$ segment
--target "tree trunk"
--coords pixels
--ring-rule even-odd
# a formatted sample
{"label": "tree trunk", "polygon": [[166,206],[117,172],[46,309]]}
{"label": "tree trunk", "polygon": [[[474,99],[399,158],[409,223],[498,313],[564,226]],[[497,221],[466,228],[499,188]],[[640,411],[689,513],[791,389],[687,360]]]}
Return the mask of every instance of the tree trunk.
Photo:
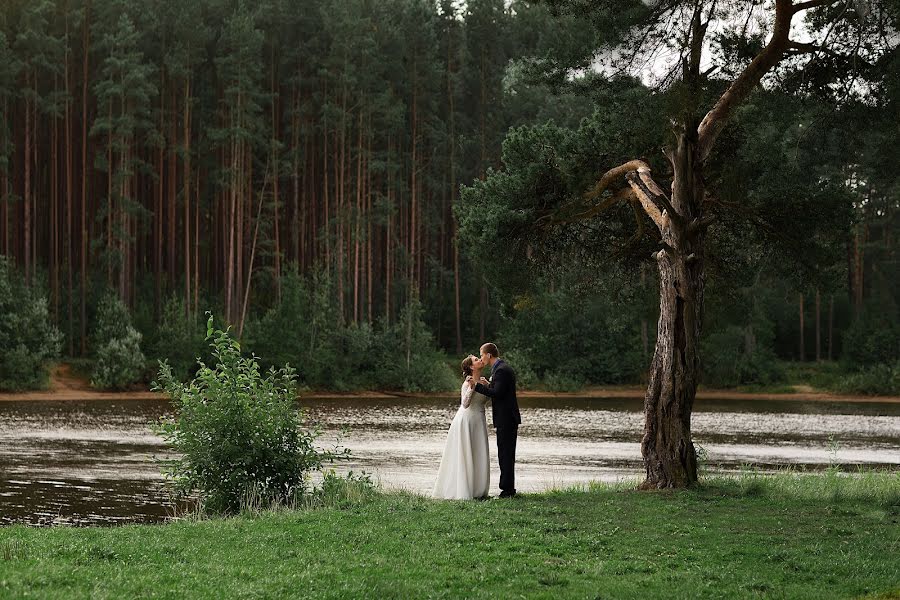
{"label": "tree trunk", "polygon": [[[50,190],[49,231],[51,305],[51,317],[56,326],[59,321],[59,268],[58,264],[59,238],[58,215],[59,197],[58,164],[59,148],[58,120],[55,114],[51,117],[49,125],[51,132],[51,146],[50,150],[51,158],[49,167],[50,173]],[[54,95],[58,94],[58,85],[57,78],[54,74]]]}
{"label": "tree trunk", "polygon": [[815,297],[815,345],[816,361],[821,363],[821,335],[820,320],[821,322],[820,313],[820,292],[817,287]]}
{"label": "tree trunk", "polygon": [[184,142],[183,167],[184,237],[184,276],[185,280],[184,289],[184,304],[185,316],[189,318],[191,311],[191,256],[190,245],[191,231],[190,227],[191,169],[190,155],[191,147],[191,80],[188,76],[185,80],[183,115],[183,138]]}
{"label": "tree trunk", "polygon": [[274,218],[273,228],[274,240],[274,276],[276,303],[281,304],[281,259],[279,213],[279,206],[280,200],[279,187],[280,171],[277,145],[280,133],[279,128],[278,99],[275,72],[277,64],[274,45],[271,51],[271,90],[272,102],[271,107],[272,129],[272,144],[273,196]]}
{"label": "tree trunk", "polygon": [[834,323],[833,319],[834,315],[834,295],[830,293],[829,297],[828,330],[828,342],[827,359],[831,362],[833,355]]}
{"label": "tree trunk", "polygon": [[805,333],[804,310],[804,298],[802,292],[799,295],[799,358],[800,362],[805,361]]}
{"label": "tree trunk", "polygon": [[694,134],[683,134],[673,158],[674,174],[671,204],[680,216],[678,224],[670,217],[663,231],[663,240],[670,248],[655,253],[659,274],[660,311],[656,344],[645,401],[645,423],[641,449],[646,471],[646,480],[640,485],[643,489],[682,488],[697,482],[697,459],[691,436],[691,414],[699,377],[699,344],[704,291],[703,238],[702,230],[692,234],[683,224],[699,219],[704,190]]}
{"label": "tree trunk", "polygon": [[66,31],[65,38],[66,42],[64,66],[65,110],[64,118],[65,120],[64,131],[66,151],[65,175],[66,179],[66,234],[65,239],[66,249],[68,340],[68,353],[70,357],[74,355],[73,282],[73,226],[72,222],[73,170],[72,135],[72,101],[70,97],[69,40],[68,1],[65,8],[66,17],[65,22]]}
{"label": "tree trunk", "polygon": [[[24,221],[23,225],[24,231],[24,256],[25,276],[26,286],[30,286],[31,278],[30,259],[31,261],[31,158],[32,154],[31,149],[31,100],[26,98],[25,108],[24,173],[24,192],[23,201]],[[28,86],[29,76],[30,75],[26,74],[26,86]]]}
{"label": "tree trunk", "polygon": [[[81,342],[80,347],[82,356],[86,355],[87,324],[86,311],[87,291],[87,263],[88,233],[86,220],[88,211],[87,187],[88,183],[87,157],[88,119],[87,99],[89,56],[90,27],[85,26],[83,40],[82,89],[82,121],[81,170],[81,202],[80,225],[81,229],[80,274],[80,314]],[[87,0],[85,9],[84,22],[89,23],[91,3]]]}

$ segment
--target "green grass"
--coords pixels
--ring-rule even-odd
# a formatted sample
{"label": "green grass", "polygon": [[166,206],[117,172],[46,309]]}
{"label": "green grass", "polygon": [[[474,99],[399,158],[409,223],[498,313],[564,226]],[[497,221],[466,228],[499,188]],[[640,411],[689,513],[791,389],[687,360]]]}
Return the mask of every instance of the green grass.
{"label": "green grass", "polygon": [[189,520],[158,526],[40,529],[17,526],[0,529],[0,597],[81,598],[226,598],[422,598],[426,597],[543,598],[789,598],[900,597],[900,474],[875,474],[847,477],[834,473],[822,475],[745,476],[709,479],[696,490],[673,493],[639,493],[622,486],[591,486],[505,500],[442,502],[402,493],[338,493],[317,506],[227,519]]}

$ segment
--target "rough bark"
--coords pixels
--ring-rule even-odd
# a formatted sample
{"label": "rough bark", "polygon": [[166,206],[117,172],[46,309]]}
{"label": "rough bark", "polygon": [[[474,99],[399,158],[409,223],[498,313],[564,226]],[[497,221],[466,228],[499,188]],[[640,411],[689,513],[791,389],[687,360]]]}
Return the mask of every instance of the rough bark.
{"label": "rough bark", "polygon": [[641,489],[684,488],[697,481],[696,453],[691,437],[691,414],[699,376],[699,343],[703,302],[704,281],[702,229],[685,227],[683,223],[699,222],[704,189],[695,136],[689,132],[682,135],[673,162],[675,176],[672,185],[671,205],[677,214],[662,220],[660,230],[665,249],[655,253],[659,274],[660,312],[656,345],[650,371],[650,379],[645,399],[645,422],[641,448],[647,475]]}

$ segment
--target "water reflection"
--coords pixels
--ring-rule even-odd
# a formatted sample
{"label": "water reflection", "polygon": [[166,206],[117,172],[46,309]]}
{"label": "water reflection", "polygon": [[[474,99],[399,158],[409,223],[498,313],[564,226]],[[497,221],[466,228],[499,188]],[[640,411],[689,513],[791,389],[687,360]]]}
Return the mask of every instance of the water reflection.
{"label": "water reflection", "polygon": [[[29,402],[0,402],[0,523],[71,524],[163,521],[173,510],[164,491],[156,459],[166,457],[166,449],[149,426],[172,409],[166,401]],[[800,469],[822,469],[835,462],[847,470],[862,466],[900,470],[900,404],[848,404],[815,402],[715,401],[698,401],[692,422],[696,442],[704,447],[714,470],[734,470],[748,464],[764,469],[790,465]],[[639,444],[643,420],[640,400],[567,399],[527,399],[522,401],[523,424],[518,447],[517,487],[525,492],[594,480],[636,479],[641,473]],[[303,400],[309,418],[322,424],[326,433],[322,443],[331,444],[344,426],[353,432],[343,443],[354,451],[354,460],[337,470],[366,470],[387,487],[398,487],[426,493],[430,490],[455,404],[454,400],[396,398],[372,400]],[[490,480],[495,488],[500,474],[494,465]]]}

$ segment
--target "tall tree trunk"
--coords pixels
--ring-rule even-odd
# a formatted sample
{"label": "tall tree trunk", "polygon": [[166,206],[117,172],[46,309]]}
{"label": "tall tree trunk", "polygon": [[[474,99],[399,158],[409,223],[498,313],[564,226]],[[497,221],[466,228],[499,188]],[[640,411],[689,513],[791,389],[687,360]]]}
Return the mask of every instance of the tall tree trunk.
{"label": "tall tree trunk", "polygon": [[[89,76],[89,59],[90,27],[84,25],[83,44],[82,85],[82,134],[81,157],[81,200],[80,223],[81,232],[80,269],[80,304],[81,356],[86,355],[87,325],[86,305],[87,301],[87,261],[88,239],[87,217],[88,209],[88,171],[87,167],[88,115],[87,93]],[[85,10],[84,23],[90,23],[91,1],[87,0]]]}
{"label": "tall tree trunk", "polygon": [[169,115],[170,122],[165,140],[167,148],[167,174],[168,178],[167,203],[167,260],[168,278],[170,286],[170,293],[174,295],[177,289],[176,285],[177,279],[177,259],[176,255],[177,241],[176,217],[177,179],[177,97],[177,85],[174,79],[171,83],[171,91],[169,95],[170,108]]}
{"label": "tall tree trunk", "polygon": [[[113,141],[112,132],[109,132],[107,142],[107,198],[106,233],[107,276],[107,284],[108,288],[112,288],[113,284],[112,277],[112,258],[113,254],[112,235],[112,225],[114,217],[114,212],[112,193],[113,195],[113,158],[112,149]],[[113,103],[109,102],[108,119],[112,123],[112,111]]]}
{"label": "tall tree trunk", "polygon": [[[157,170],[154,219],[154,268],[155,296],[154,305],[157,318],[161,315],[162,293],[162,277],[164,269],[163,256],[164,220],[164,192],[166,184],[165,175],[165,144],[160,142],[157,149]],[[157,127],[161,135],[164,130],[165,116],[164,71],[160,69],[160,95]]]}
{"label": "tall tree trunk", "polygon": [[820,291],[817,287],[815,295],[815,345],[816,361],[821,363],[821,335],[820,331],[821,329],[820,324],[821,320],[820,315]]}
{"label": "tall tree trunk", "polygon": [[[50,119],[49,125],[51,137],[51,146],[50,151],[51,157],[49,166],[50,176],[49,244],[50,254],[49,260],[50,266],[51,303],[52,309],[51,313],[54,324],[58,324],[59,314],[59,268],[58,264],[59,250],[59,173],[58,169],[59,147],[58,119],[55,114]],[[58,94],[58,85],[57,76],[54,74],[54,95]]]}
{"label": "tall tree trunk", "polygon": [[456,349],[457,355],[461,355],[463,351],[461,331],[459,244],[457,219],[452,213],[452,209],[456,204],[457,188],[455,155],[456,145],[455,118],[455,96],[452,82],[451,69],[451,60],[452,38],[448,42],[448,61],[447,89],[449,109],[449,172],[452,227],[453,260],[454,278],[454,305]]}
{"label": "tall tree trunk", "polygon": [[408,283],[410,287],[407,301],[411,303],[413,295],[417,292],[416,272],[417,258],[416,232],[417,228],[417,204],[418,200],[417,193],[418,184],[417,143],[418,139],[417,130],[417,61],[414,55],[413,66],[411,129],[412,147],[411,151],[410,212],[410,233]]}
{"label": "tall tree trunk", "polygon": [[65,166],[66,188],[66,234],[65,238],[66,252],[67,287],[68,353],[70,357],[74,356],[73,279],[73,224],[72,220],[73,172],[72,131],[72,101],[70,97],[69,44],[69,13],[67,0],[65,7],[65,55],[64,62],[65,120],[64,131],[66,149]]}
{"label": "tall tree trunk", "polygon": [[[31,193],[32,125],[32,113],[31,106],[33,102],[31,98],[27,98],[25,104],[25,128],[24,151],[24,189],[23,202],[24,220],[23,224],[24,242],[24,265],[26,285],[31,286],[31,246],[32,242],[31,231]],[[26,87],[30,87],[30,72],[26,72]]]}
{"label": "tall tree trunk", "polygon": [[[697,459],[691,436],[691,411],[698,383],[699,365],[699,345],[704,288],[703,247],[702,232],[690,233],[686,227],[676,226],[669,220],[669,226],[663,228],[663,241],[671,248],[656,253],[659,277],[660,311],[656,344],[645,401],[645,421],[641,449],[647,476],[641,487],[645,489],[684,487],[697,481]],[[697,154],[696,128],[691,126],[680,137],[677,150],[673,156],[674,179],[672,185],[672,205],[685,223],[701,218],[700,209],[704,194],[701,164]]]}
{"label": "tall tree trunk", "polygon": [[198,170],[198,180],[195,184],[195,200],[194,204],[195,208],[194,219],[194,267],[193,271],[194,275],[193,298],[193,316],[195,321],[199,312],[199,296],[200,276],[199,272],[200,260],[200,184],[199,179],[201,175]]}
{"label": "tall tree trunk", "polygon": [[191,271],[190,230],[191,168],[190,156],[191,146],[191,78],[186,76],[184,89],[183,124],[183,141],[184,145],[183,166],[183,176],[184,228],[184,294],[185,316],[190,318],[191,308]]}
{"label": "tall tree trunk", "polygon": [[828,331],[828,342],[827,357],[828,361],[831,361],[833,357],[834,323],[834,295],[829,293]]}
{"label": "tall tree trunk", "polygon": [[[10,199],[10,187],[9,174],[10,162],[8,157],[0,174],[0,194],[2,194],[2,198],[0,198],[0,253],[6,255],[10,255],[9,244],[9,216],[8,212]],[[8,114],[9,108],[8,101],[4,101],[3,114]],[[5,139],[1,142],[5,144]]]}
{"label": "tall tree trunk", "polygon": [[366,191],[365,195],[366,201],[366,226],[367,230],[366,241],[366,267],[367,271],[366,278],[367,306],[367,323],[373,323],[373,260],[372,253],[373,249],[372,228],[372,205],[370,161],[372,152],[371,115],[369,120],[368,141],[368,151],[366,157]]}
{"label": "tall tree trunk", "polygon": [[[348,93],[346,85],[342,93],[341,110],[341,126],[339,142],[340,151],[335,173],[335,184],[337,188],[337,196],[336,215],[338,234],[337,245],[338,273],[337,280],[338,284],[339,324],[344,323],[346,318],[345,299],[345,248],[346,244],[345,233],[346,209],[345,182],[346,178],[347,150],[346,136],[347,130],[347,97]],[[346,73],[346,62],[344,68]]]}
{"label": "tall tree trunk", "polygon": [[799,295],[799,358],[800,362],[805,361],[805,331],[804,298],[802,292]]}
{"label": "tall tree trunk", "polygon": [[359,320],[360,282],[360,224],[362,204],[362,168],[363,148],[362,144],[363,122],[363,113],[361,109],[358,120],[357,145],[356,201],[355,205],[354,222],[355,228],[353,249],[354,247],[353,287],[353,322],[357,324]]}
{"label": "tall tree trunk", "polygon": [[274,276],[276,303],[281,304],[281,255],[279,225],[279,206],[280,202],[279,185],[280,173],[278,151],[279,130],[278,99],[275,74],[277,63],[273,45],[271,53],[271,89],[272,103],[271,107],[272,129],[272,138],[271,143],[272,147],[273,195],[274,219],[273,227],[274,239]]}

